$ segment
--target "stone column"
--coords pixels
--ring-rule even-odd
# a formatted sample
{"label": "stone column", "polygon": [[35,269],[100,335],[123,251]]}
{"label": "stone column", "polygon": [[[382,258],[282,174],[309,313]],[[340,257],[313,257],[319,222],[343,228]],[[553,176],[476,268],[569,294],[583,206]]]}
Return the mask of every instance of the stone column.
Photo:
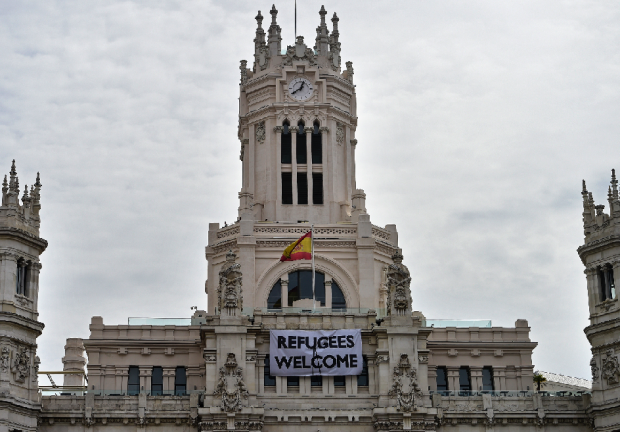
{"label": "stone column", "polygon": [[588,268],[583,272],[586,276],[588,295],[589,309],[591,313],[595,311],[596,306],[600,301],[600,296],[598,288],[597,280],[597,275],[596,268]]}
{"label": "stone column", "polygon": [[313,192],[312,173],[313,169],[311,144],[312,138],[312,133],[313,127],[305,127],[306,137],[306,149],[308,158],[307,159],[307,171],[308,193],[308,204],[311,205],[313,204]]}
{"label": "stone column", "polygon": [[619,261],[615,261],[612,263],[613,273],[613,279],[612,279],[614,286],[615,290],[615,294],[614,298],[618,298],[618,288],[617,283],[620,279],[620,259]]}
{"label": "stone column", "polygon": [[258,393],[263,394],[265,393],[264,379],[265,373],[265,355],[259,355],[258,357],[257,355],[258,373]]}
{"label": "stone column", "polygon": [[64,375],[63,386],[67,387],[70,386],[85,386],[85,371],[86,359],[84,356],[85,347],[81,338],[69,338],[66,340],[65,351],[65,355],[62,359],[63,367],[63,371],[68,372],[81,372],[81,374],[74,374]]}
{"label": "stone column", "polygon": [[282,278],[281,281],[281,290],[282,290],[281,294],[281,298],[282,308],[288,307],[288,283],[289,283],[288,279],[288,275],[285,275],[286,279]]}
{"label": "stone column", "polygon": [[446,367],[447,371],[448,389],[449,390],[458,392],[460,390],[459,375],[459,367]]}
{"label": "stone column", "polygon": [[[0,256],[0,301],[13,302],[16,289],[16,287],[17,255],[10,253],[2,253]],[[10,305],[3,305],[2,310],[10,312],[16,312],[13,310],[4,309]]]}
{"label": "stone column", "polygon": [[[174,394],[175,377],[176,367],[167,367],[163,366],[163,388],[164,394]],[[217,379],[217,375],[215,375],[214,379]]]}
{"label": "stone column", "polygon": [[296,154],[297,140],[297,136],[298,126],[293,126],[289,128],[291,135],[291,150],[292,182],[293,204],[294,205],[298,204],[297,176],[297,159]]}
{"label": "stone column", "polygon": [[39,282],[40,270],[42,269],[42,265],[38,262],[34,262],[31,266],[32,268],[32,277],[30,283],[30,297],[33,302],[33,319],[37,320],[38,314],[38,304]]}
{"label": "stone column", "polygon": [[470,373],[471,385],[472,391],[477,391],[482,390],[482,367],[472,366],[470,366]]}
{"label": "stone column", "polygon": [[[281,205],[282,191],[282,180],[281,176],[282,170],[281,150],[282,144],[282,136],[283,126],[276,126],[274,130],[276,138],[276,147],[275,151],[276,157],[276,166],[277,170],[276,175],[276,196],[273,200],[277,209],[280,203]],[[279,216],[274,213],[270,213],[268,211],[264,211],[263,218],[266,214],[270,214],[271,219],[277,220]],[[267,197],[269,198],[270,194],[268,192]],[[267,202],[265,202],[265,206],[267,206]]]}
{"label": "stone column", "polygon": [[352,139],[350,140],[351,148],[351,176],[352,190],[356,190],[357,189],[356,184],[356,160],[355,155],[356,151],[357,139]]}
{"label": "stone column", "polygon": [[325,306],[328,310],[332,308],[332,283],[331,276],[325,275]]}
{"label": "stone column", "polygon": [[126,390],[128,377],[128,367],[117,367],[115,371],[116,376],[115,379],[115,393],[124,394]]}
{"label": "stone column", "polygon": [[435,365],[428,365],[428,377],[430,390],[435,391],[437,391],[437,366]]}
{"label": "stone column", "polygon": [[369,383],[369,394],[377,394],[377,387],[378,389],[377,383],[376,370],[375,355],[368,355],[367,358],[368,365]]}

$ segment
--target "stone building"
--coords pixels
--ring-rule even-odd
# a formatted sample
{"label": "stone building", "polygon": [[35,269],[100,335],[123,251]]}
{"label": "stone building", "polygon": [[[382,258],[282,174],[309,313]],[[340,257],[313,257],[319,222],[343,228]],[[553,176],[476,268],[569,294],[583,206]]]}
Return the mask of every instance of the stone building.
{"label": "stone building", "polygon": [[[242,179],[237,222],[230,226],[210,225],[206,250],[208,307],[186,319],[130,320],[127,325],[107,325],[102,317],[92,317],[89,339],[67,339],[64,384],[54,396],[39,395],[37,379],[36,338],[44,327],[37,319],[39,257],[47,243],[39,237],[40,181],[18,201],[18,182],[14,164],[8,185],[5,179],[0,217],[0,290],[2,294],[0,383],[1,387],[0,430],[40,431],[116,430],[287,431],[358,431],[431,430],[480,431],[589,430],[610,431],[619,429],[616,410],[620,374],[615,349],[619,333],[613,271],[618,264],[620,207],[614,176],[610,193],[611,215],[607,216],[584,189],[584,220],[587,243],[578,250],[587,268],[592,324],[586,331],[593,345],[592,371],[595,382],[592,393],[538,394],[533,391],[532,343],[527,320],[516,319],[514,328],[492,327],[490,322],[464,323],[429,321],[412,303],[410,270],[404,265],[395,225],[374,226],[365,205],[366,194],[356,183],[355,154],[358,143],[354,71],[351,61],[342,65],[337,16],[334,12],[330,31],[322,7],[314,47],[309,47],[301,35],[283,50],[275,5],[269,26],[263,27],[263,16],[258,12],[253,62],[241,61],[240,74],[239,136]],[[359,376],[272,376],[273,363],[270,359],[270,330],[361,330],[363,366]],[[280,261],[283,248],[312,229],[314,236],[316,286],[313,294],[310,260]]]}

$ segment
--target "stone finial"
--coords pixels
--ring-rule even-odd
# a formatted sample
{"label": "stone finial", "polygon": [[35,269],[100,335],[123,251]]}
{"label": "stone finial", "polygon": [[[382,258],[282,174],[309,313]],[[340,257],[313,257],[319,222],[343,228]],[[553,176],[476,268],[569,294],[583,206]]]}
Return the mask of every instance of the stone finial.
{"label": "stone finial", "polygon": [[263,16],[262,15],[260,10],[259,9],[257,16],[255,18],[257,22],[258,28],[259,29],[263,28],[262,27]]}
{"label": "stone finial", "polygon": [[38,171],[37,173],[36,182],[34,186],[39,188],[43,185],[40,182],[40,175]]}
{"label": "stone finial", "polygon": [[616,169],[612,169],[611,183],[611,187],[613,196],[614,199],[618,199],[618,180],[616,179],[615,170]]}
{"label": "stone finial", "polygon": [[278,12],[278,11],[275,6],[275,4],[273,4],[270,13],[272,17],[272,21],[271,25],[277,25],[277,21],[276,19]]}
{"label": "stone finial", "polygon": [[241,60],[240,63],[241,82],[242,85],[245,85],[248,79],[247,72],[247,60]]}
{"label": "stone finial", "polygon": [[333,33],[336,37],[336,39],[339,35],[338,28],[339,17],[338,19],[337,15],[335,11],[331,20],[333,24],[333,30],[332,35]]}
{"label": "stone finial", "polygon": [[327,13],[327,12],[324,7],[324,5],[322,5],[320,11],[319,10],[319,14],[321,17],[321,26],[325,25],[326,24],[325,17]]}
{"label": "stone finial", "polygon": [[22,197],[22,202],[25,207],[29,207],[30,199],[28,192],[28,187],[26,184],[24,190]]}
{"label": "stone finial", "polygon": [[226,261],[234,263],[236,261],[236,257],[237,257],[235,253],[231,250],[229,250],[229,251],[226,255]]}
{"label": "stone finial", "polygon": [[12,162],[10,174],[13,176],[15,176],[17,174],[16,169],[15,159],[13,159]]}
{"label": "stone finial", "polygon": [[398,264],[402,263],[403,259],[404,259],[403,255],[398,252],[391,256],[394,263]]}
{"label": "stone finial", "polygon": [[2,183],[3,187],[3,192],[7,192],[8,191],[8,187],[7,176],[5,173],[3,184]]}
{"label": "stone finial", "polygon": [[347,73],[346,77],[349,82],[352,83],[353,83],[353,79],[354,71],[351,60],[350,62],[349,60],[348,62],[346,62]]}

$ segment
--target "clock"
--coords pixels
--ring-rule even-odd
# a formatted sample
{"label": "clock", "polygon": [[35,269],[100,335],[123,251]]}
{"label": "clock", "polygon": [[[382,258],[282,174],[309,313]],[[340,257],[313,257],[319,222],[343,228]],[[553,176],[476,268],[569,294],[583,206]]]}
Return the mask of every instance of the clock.
{"label": "clock", "polygon": [[305,78],[299,77],[294,79],[289,83],[288,87],[288,91],[291,96],[295,99],[299,101],[304,101],[310,98],[313,92],[313,87],[309,80]]}

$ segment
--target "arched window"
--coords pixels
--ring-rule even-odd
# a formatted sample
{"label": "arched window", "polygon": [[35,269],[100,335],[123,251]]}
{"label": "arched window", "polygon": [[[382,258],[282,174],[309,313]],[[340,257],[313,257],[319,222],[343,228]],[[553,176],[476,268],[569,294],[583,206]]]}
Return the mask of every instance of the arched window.
{"label": "arched window", "polygon": [[601,301],[609,299],[614,299],[616,295],[614,276],[613,269],[611,266],[606,265],[599,267],[598,274],[599,279],[600,295]]}
{"label": "arched window", "polygon": [[322,164],[322,137],[319,126],[319,122],[315,120],[313,127],[313,132],[311,136],[311,146],[312,160],[312,164]]}
{"label": "arched window", "polygon": [[346,311],[346,301],[342,292],[337,283],[333,282],[332,285],[332,311]]}
{"label": "arched window", "polygon": [[290,126],[288,121],[284,121],[283,126],[281,137],[281,164],[292,164],[292,150],[291,148],[292,136],[290,132],[289,127]]}
{"label": "arched window", "polygon": [[306,141],[305,124],[301,119],[298,123],[298,131],[296,135],[296,160],[297,164],[307,164],[307,152]]}
{"label": "arched window", "polygon": [[[299,270],[288,274],[288,301],[286,306],[293,307],[293,303],[298,300],[307,299],[312,299],[312,274],[311,270]],[[317,307],[326,307],[325,275],[320,272],[315,272],[315,297]],[[280,310],[283,307],[282,302],[282,285],[280,281],[277,281],[272,288],[268,297],[267,305],[268,309]],[[346,311],[346,301],[341,289],[336,282],[332,281],[332,311]]]}

